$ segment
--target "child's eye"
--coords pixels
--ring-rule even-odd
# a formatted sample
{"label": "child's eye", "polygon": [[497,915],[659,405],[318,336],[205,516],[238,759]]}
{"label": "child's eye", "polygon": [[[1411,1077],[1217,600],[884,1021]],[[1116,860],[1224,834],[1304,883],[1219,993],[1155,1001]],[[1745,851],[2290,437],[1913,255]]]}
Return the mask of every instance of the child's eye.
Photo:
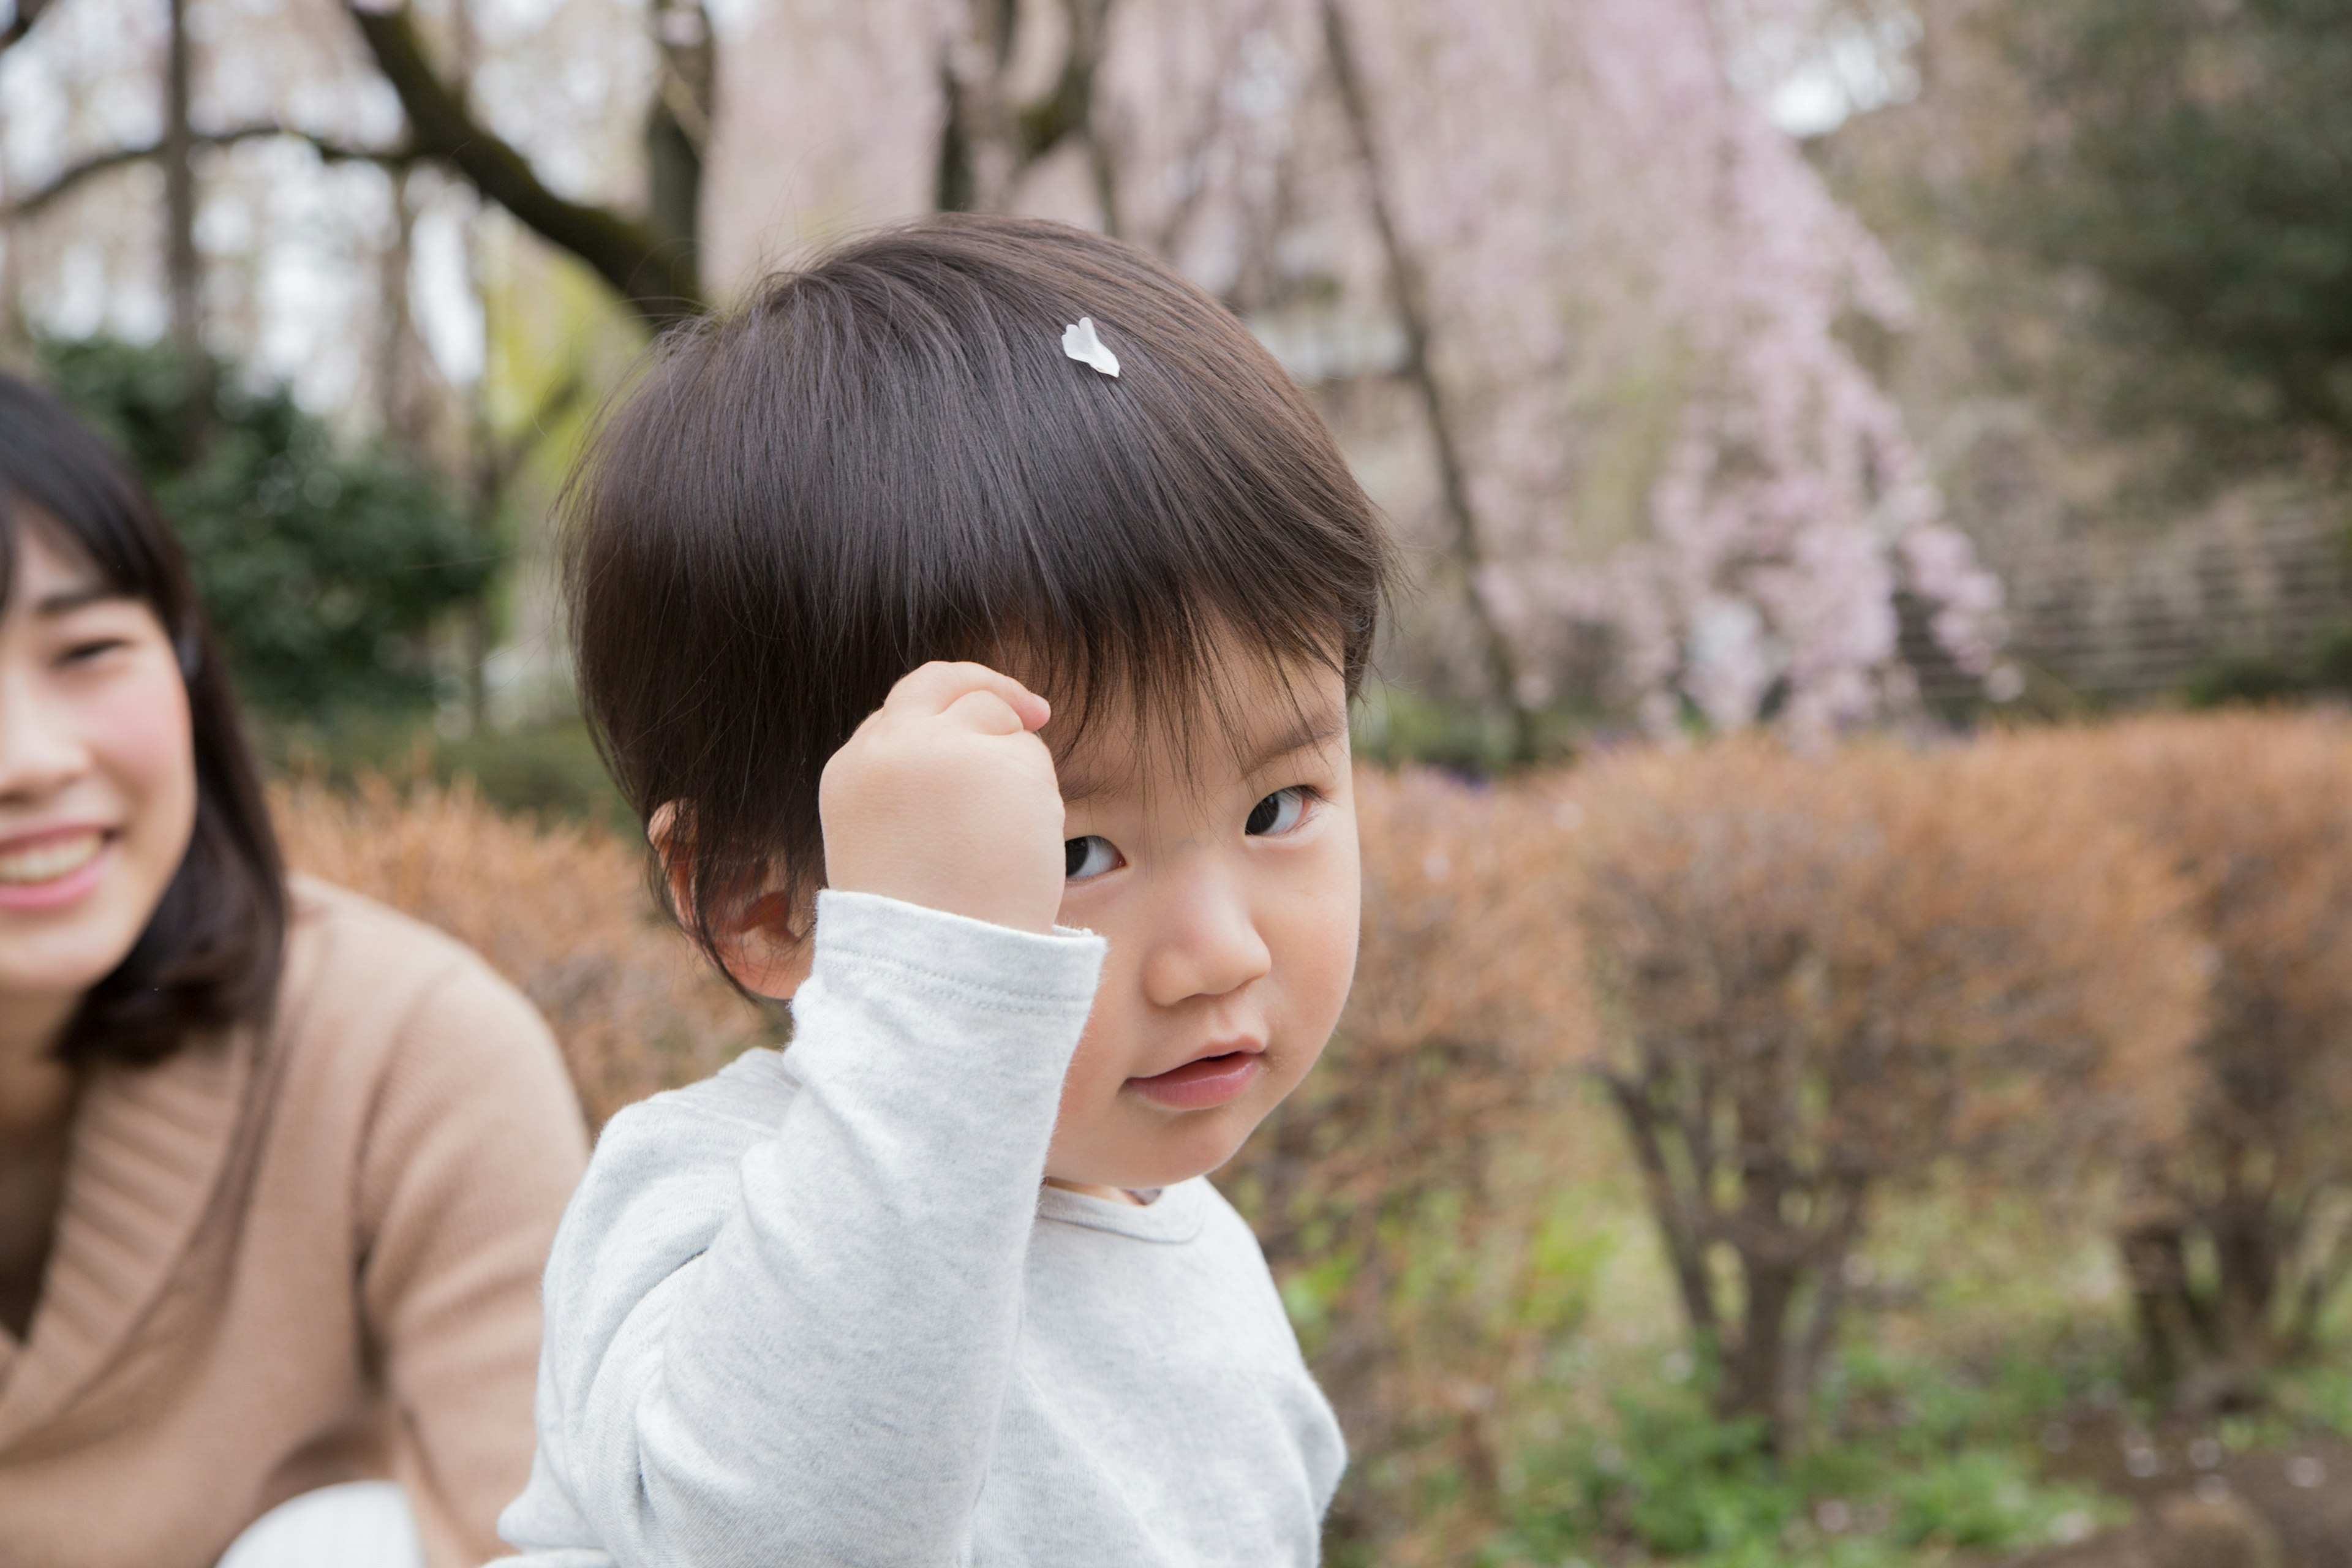
{"label": "child's eye", "polygon": [[1106,837],[1092,835],[1066,840],[1066,877],[1072,881],[1089,879],[1118,868],[1121,861],[1118,850]]}
{"label": "child's eye", "polygon": [[1310,803],[1311,794],[1305,786],[1290,786],[1268,795],[1255,805],[1246,819],[1244,832],[1251,836],[1267,836],[1286,833],[1299,825]]}

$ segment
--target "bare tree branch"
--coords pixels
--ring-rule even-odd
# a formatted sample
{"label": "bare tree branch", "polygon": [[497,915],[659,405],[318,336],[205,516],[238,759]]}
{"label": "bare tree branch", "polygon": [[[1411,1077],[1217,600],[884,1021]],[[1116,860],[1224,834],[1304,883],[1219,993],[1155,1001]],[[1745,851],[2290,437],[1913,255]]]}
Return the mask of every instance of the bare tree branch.
{"label": "bare tree branch", "polygon": [[160,142],[164,189],[165,276],[170,310],[170,338],[188,374],[194,395],[183,401],[189,451],[196,450],[212,401],[212,366],[204,350],[202,333],[203,264],[195,238],[197,199],[194,163],[195,132],[193,122],[193,56],[185,0],[167,0],[168,27],[165,57],[164,127]]}
{"label": "bare tree branch", "polygon": [[646,168],[646,221],[661,240],[689,266],[698,270],[699,224],[709,142],[717,110],[717,60],[713,31],[701,0],[656,0],[650,22],[658,54],[657,88],[643,129]]}
{"label": "bare tree branch", "polygon": [[1480,578],[1485,565],[1484,548],[1448,400],[1432,365],[1430,313],[1420,271],[1394,221],[1370,105],[1339,0],[1322,0],[1320,8],[1328,56],[1342,109],[1364,174],[1370,213],[1382,248],[1405,341],[1404,374],[1423,405],[1436,461],[1442,507],[1450,531],[1450,551],[1486,669],[1489,689],[1512,722],[1514,762],[1532,761],[1536,748],[1533,717],[1519,697],[1517,657],[1488,602]]}
{"label": "bare tree branch", "polygon": [[[1139,237],[1147,248],[1164,258],[1173,258],[1212,184],[1205,174],[1212,150],[1224,138],[1229,116],[1227,95],[1221,91],[1202,94],[1190,131],[1176,143],[1184,150],[1172,161],[1171,169],[1188,172],[1176,200],[1150,235]],[[1213,80],[1223,83],[1239,75],[1244,41],[1264,20],[1263,8],[1255,7],[1243,14],[1246,26],[1227,26]],[[1094,139],[1108,146],[1108,128]]]}
{"label": "bare tree branch", "polygon": [[717,66],[713,30],[703,0],[656,0],[654,21],[655,41],[662,60],[656,93],[698,156],[707,156],[716,109]]}
{"label": "bare tree branch", "polygon": [[[156,158],[166,151],[163,142],[158,142],[110,150],[72,164],[23,197],[0,210],[0,218],[11,220],[34,216],[94,177],[118,168]],[[352,147],[299,129],[271,123],[258,123],[216,132],[195,132],[190,140],[195,147],[224,147],[248,141],[282,138],[304,142],[328,163],[365,161],[395,167],[413,161],[416,155],[404,148],[379,149]]]}
{"label": "bare tree branch", "polygon": [[1712,1352],[1721,1349],[1723,1327],[1706,1257],[1708,1224],[1705,1215],[1706,1195],[1703,1188],[1688,1202],[1675,1182],[1671,1162],[1658,1131],[1662,1121],[1671,1120],[1657,1108],[1652,1084],[1629,1073],[1622,1074],[1603,1069],[1596,1076],[1616,1104],[1633,1145],[1654,1215],[1695,1337]]}
{"label": "bare tree branch", "polygon": [[52,0],[16,0],[8,20],[0,26],[0,54],[23,40]]}
{"label": "bare tree branch", "polygon": [[705,310],[692,248],[665,238],[651,224],[598,206],[570,201],[548,188],[520,152],[478,122],[458,93],[438,76],[426,57],[408,9],[376,11],[346,0],[347,9],[407,115],[415,154],[446,164],[542,238],[579,258],[608,282],[637,313],[656,328]]}

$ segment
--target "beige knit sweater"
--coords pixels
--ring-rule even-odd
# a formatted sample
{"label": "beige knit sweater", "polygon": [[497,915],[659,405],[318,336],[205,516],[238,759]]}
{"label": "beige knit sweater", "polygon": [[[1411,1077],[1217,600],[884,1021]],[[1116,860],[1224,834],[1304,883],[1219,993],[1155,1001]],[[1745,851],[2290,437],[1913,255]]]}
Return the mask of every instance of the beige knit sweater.
{"label": "beige knit sweater", "polygon": [[83,1090],[54,1249],[26,1342],[0,1331],[0,1563],[17,1568],[205,1568],[254,1518],[297,1492],[341,1480],[388,1475],[406,1485],[434,1568],[462,1568],[498,1554],[493,1520],[527,1478],[532,1448],[531,1395],[540,1331],[538,1282],[555,1225],[585,1160],[583,1121],[552,1040],[532,1008],[467,950],[419,924],[348,892],[298,880],[288,969],[272,1027],[192,1044],[154,1068],[100,1068]]}

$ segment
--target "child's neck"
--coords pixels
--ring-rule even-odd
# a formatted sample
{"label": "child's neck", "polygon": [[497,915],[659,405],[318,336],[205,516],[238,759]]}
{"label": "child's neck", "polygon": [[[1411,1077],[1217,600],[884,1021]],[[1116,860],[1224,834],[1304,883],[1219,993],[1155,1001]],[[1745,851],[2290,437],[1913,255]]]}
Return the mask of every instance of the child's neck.
{"label": "child's neck", "polygon": [[1111,1186],[1070,1182],[1049,1176],[1045,1179],[1045,1184],[1057,1189],[1098,1198],[1109,1202],[1134,1206],[1141,1206],[1141,1200],[1129,1191]]}

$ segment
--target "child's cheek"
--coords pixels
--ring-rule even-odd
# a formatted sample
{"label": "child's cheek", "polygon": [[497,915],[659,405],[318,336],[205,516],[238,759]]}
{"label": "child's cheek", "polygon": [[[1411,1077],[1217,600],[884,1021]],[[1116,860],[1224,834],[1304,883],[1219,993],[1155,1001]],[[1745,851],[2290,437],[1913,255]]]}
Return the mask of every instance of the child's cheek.
{"label": "child's cheek", "polygon": [[1077,1131],[1099,1120],[1134,1068],[1129,1059],[1139,1023],[1134,1016],[1136,980],[1124,971],[1122,943],[1112,942],[1088,1020],[1065,1079],[1058,1118],[1059,1129]]}
{"label": "child's cheek", "polygon": [[1297,897],[1284,901],[1281,916],[1267,933],[1275,982],[1283,999],[1290,1048],[1310,1062],[1319,1053],[1341,1014],[1353,977],[1360,927],[1360,875],[1352,817],[1343,825],[1345,831],[1329,835]]}

